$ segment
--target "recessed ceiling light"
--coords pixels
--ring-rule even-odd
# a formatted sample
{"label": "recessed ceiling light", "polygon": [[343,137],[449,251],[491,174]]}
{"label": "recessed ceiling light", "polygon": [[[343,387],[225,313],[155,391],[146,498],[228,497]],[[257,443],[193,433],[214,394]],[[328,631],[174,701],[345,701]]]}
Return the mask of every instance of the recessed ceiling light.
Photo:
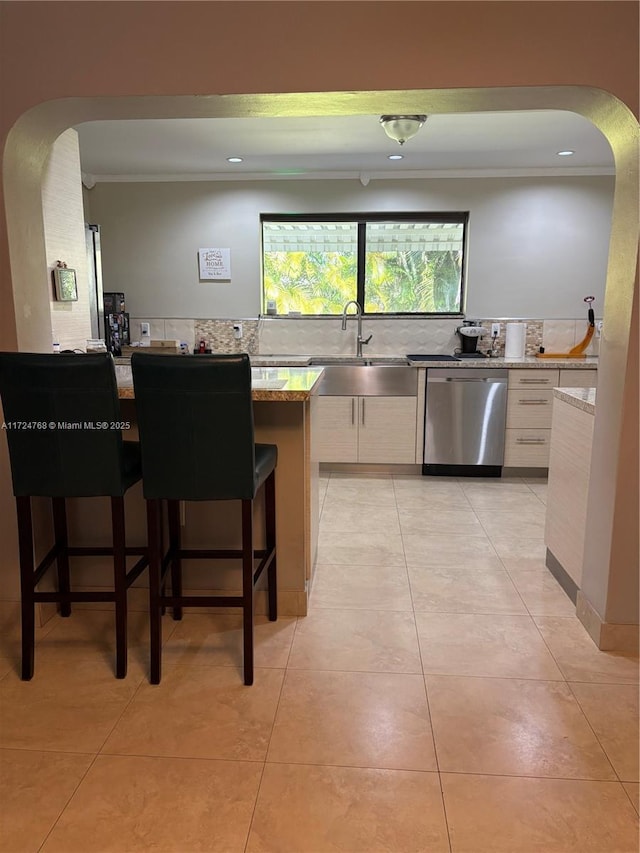
{"label": "recessed ceiling light", "polygon": [[239,163],[243,162],[243,158],[237,157],[230,157],[226,160],[230,163]]}
{"label": "recessed ceiling light", "polygon": [[399,160],[403,159],[403,155],[399,154],[391,154],[393,155],[388,155],[388,159],[393,160]]}
{"label": "recessed ceiling light", "polygon": [[564,150],[556,153],[559,156],[569,156],[574,154],[575,152],[572,150]]}

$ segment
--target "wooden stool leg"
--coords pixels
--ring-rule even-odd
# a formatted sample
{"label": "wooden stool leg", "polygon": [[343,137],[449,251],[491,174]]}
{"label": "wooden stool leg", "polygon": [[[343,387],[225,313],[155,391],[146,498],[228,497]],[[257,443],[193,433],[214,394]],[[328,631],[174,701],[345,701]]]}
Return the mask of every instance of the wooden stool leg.
{"label": "wooden stool leg", "polygon": [[21,582],[21,617],[22,639],[22,680],[29,680],[33,677],[34,663],[35,628],[34,595],[34,562],[31,505],[31,500],[29,496],[16,497],[19,543],[20,576]]}
{"label": "wooden stool leg", "polygon": [[[172,596],[177,597],[182,596],[182,568],[181,559],[178,553],[181,546],[180,511],[180,505],[178,500],[168,500],[169,551],[173,554],[171,562],[171,580]],[[182,620],[183,608],[179,606],[173,606],[173,616],[174,620]]]}
{"label": "wooden stool leg", "polygon": [[[58,587],[59,592],[70,594],[70,579],[68,549],[68,536],[65,498],[55,497],[52,500],[55,540],[59,550],[56,560],[57,567]],[[61,601],[60,606],[60,613],[63,618],[71,615],[71,601]]]}
{"label": "wooden stool leg", "polygon": [[156,499],[148,499],[147,504],[147,525],[149,556],[149,606],[150,628],[150,683],[159,685],[161,678],[161,651],[162,635],[160,595],[161,591],[161,541],[160,522],[161,501]]}
{"label": "wooden stool leg", "polygon": [[253,640],[254,616],[254,601],[253,597],[254,589],[253,577],[254,569],[253,534],[253,501],[242,499],[242,555],[243,611],[243,647],[244,683],[248,686],[253,684],[254,675],[253,668],[253,659],[254,655]]}
{"label": "wooden stool leg", "polygon": [[268,590],[268,613],[270,621],[277,621],[277,570],[276,563],[277,559],[276,542],[276,509],[275,486],[275,471],[271,472],[265,483],[266,543],[267,552],[273,549],[273,558],[267,570]]}
{"label": "wooden stool leg", "polygon": [[125,522],[124,497],[111,497],[113,548],[115,614],[116,628],[116,678],[125,678],[127,671],[127,593],[125,539]]}

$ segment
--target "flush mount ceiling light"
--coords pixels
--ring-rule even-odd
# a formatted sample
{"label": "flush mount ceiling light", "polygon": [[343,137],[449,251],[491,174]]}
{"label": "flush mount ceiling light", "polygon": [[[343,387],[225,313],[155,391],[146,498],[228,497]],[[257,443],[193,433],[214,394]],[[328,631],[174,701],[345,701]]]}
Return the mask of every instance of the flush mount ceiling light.
{"label": "flush mount ceiling light", "polygon": [[557,156],[569,156],[574,154],[575,152],[572,150],[565,150],[557,152]]}
{"label": "flush mount ceiling light", "polygon": [[388,136],[402,145],[409,139],[415,136],[427,119],[427,115],[384,115],[380,117],[380,123]]}
{"label": "flush mount ceiling light", "polygon": [[226,160],[230,163],[239,163],[243,162],[243,158],[237,157],[230,157]]}
{"label": "flush mount ceiling light", "polygon": [[393,160],[399,160],[403,159],[403,155],[399,154],[391,154],[393,155],[388,155],[388,159]]}

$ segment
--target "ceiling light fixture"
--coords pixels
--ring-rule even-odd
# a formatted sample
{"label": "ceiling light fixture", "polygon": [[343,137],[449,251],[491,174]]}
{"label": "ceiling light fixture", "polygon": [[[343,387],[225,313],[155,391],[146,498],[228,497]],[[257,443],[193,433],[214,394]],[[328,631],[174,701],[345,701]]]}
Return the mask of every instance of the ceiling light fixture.
{"label": "ceiling light fixture", "polygon": [[393,155],[388,155],[388,159],[393,160],[400,160],[404,158],[403,155],[399,154],[391,154]]}
{"label": "ceiling light fixture", "polygon": [[230,157],[226,160],[230,163],[239,163],[243,162],[243,158],[237,157]]}
{"label": "ceiling light fixture", "polygon": [[402,145],[409,139],[415,136],[427,119],[427,115],[384,115],[380,117],[380,123],[388,136]]}
{"label": "ceiling light fixture", "polygon": [[557,152],[557,156],[569,156],[574,154],[575,152],[572,150],[565,150]]}

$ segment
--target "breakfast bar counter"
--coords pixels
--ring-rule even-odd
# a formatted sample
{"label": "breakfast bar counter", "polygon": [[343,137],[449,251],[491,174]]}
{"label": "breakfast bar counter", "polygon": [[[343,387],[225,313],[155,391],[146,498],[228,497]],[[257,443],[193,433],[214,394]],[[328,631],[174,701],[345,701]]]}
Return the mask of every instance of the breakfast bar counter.
{"label": "breakfast bar counter", "polygon": [[[312,414],[323,369],[306,367],[252,369],[255,436],[257,442],[275,444],[279,450],[276,477],[276,518],[279,615],[283,617],[305,615],[317,548],[319,513],[318,484],[318,462],[313,455],[311,428]],[[239,548],[241,543],[239,502],[216,501],[212,502],[190,502],[181,506],[183,543],[185,548]],[[184,560],[184,590],[197,594],[239,594],[237,563],[217,560],[214,568],[205,562]],[[98,509],[97,504],[108,499],[96,498],[91,501],[70,501],[70,528],[75,541],[110,535],[108,503]],[[125,438],[137,439],[135,400],[130,365],[118,364],[116,370]],[[141,483],[131,488],[126,498],[128,545],[137,545],[146,543],[146,513]],[[78,565],[80,583],[88,588],[103,586],[110,570],[106,561],[98,559]],[[146,572],[130,591],[130,609],[147,609]],[[255,500],[255,535],[257,548],[264,547],[262,491]],[[256,591],[256,613],[266,613],[266,594],[261,581]]]}

